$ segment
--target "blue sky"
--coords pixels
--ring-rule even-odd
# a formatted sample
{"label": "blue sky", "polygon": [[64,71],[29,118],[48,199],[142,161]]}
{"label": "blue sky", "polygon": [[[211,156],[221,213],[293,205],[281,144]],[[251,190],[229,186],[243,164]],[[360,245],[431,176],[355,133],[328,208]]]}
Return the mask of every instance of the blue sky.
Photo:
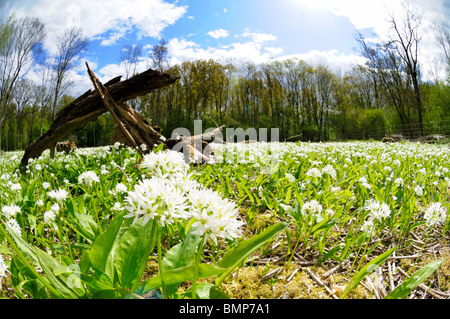
{"label": "blue sky", "polygon": [[[84,57],[103,81],[125,73],[119,59],[124,44],[142,44],[144,52],[137,69],[142,72],[150,66],[149,53],[151,46],[163,38],[169,42],[169,57],[172,64],[190,60],[212,58],[221,61],[250,61],[261,63],[295,57],[314,65],[324,64],[335,70],[348,71],[353,65],[365,62],[356,50],[358,46],[353,36],[357,30],[369,38],[379,35],[386,38],[389,32],[387,22],[389,15],[400,16],[403,10],[401,0],[203,0],[33,0],[0,0],[0,17],[4,18],[10,11],[15,11],[17,16],[37,16],[45,23],[48,34],[46,45],[50,52],[55,51],[55,40],[67,27],[74,26],[81,27],[90,41],[88,51]],[[446,0],[408,0],[410,7],[423,15],[422,61],[426,68],[440,70],[440,53],[434,42],[430,28],[432,24],[450,21],[450,6]],[[85,68],[83,62],[72,74],[72,78],[76,83],[73,94],[77,94],[90,87]]]}
{"label": "blue sky", "polygon": [[[274,51],[289,55],[315,50],[324,51],[334,49],[345,54],[355,54],[354,48],[357,44],[354,39],[353,35],[356,30],[348,18],[331,14],[324,10],[317,10],[305,7],[292,8],[288,1],[251,0],[244,1],[232,0],[227,1],[219,0],[184,0],[180,1],[166,1],[181,6],[186,6],[186,13],[175,23],[168,26],[160,33],[160,37],[169,41],[173,39],[181,39],[198,44],[202,48],[217,48],[232,45],[236,43],[245,44],[250,38],[252,34],[267,34],[267,47],[280,49]],[[91,42],[90,49],[90,56],[98,58],[99,67],[112,63],[117,63],[122,45],[140,43],[144,46],[158,43],[158,38],[148,37],[139,37],[139,29],[134,27],[127,34],[112,45],[105,46],[103,41],[114,34],[114,31],[108,31],[100,35],[98,39]],[[218,30],[223,30],[223,36],[219,37],[220,33],[212,33]]]}

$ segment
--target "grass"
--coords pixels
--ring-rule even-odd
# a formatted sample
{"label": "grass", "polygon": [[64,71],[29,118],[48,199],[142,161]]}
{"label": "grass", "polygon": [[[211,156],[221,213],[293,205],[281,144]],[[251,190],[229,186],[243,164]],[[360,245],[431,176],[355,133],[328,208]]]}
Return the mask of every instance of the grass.
{"label": "grass", "polygon": [[[449,298],[449,242],[450,150],[446,144],[394,143],[370,142],[338,143],[269,143],[213,145],[217,164],[192,166],[188,169],[195,181],[237,204],[239,218],[246,223],[241,228],[243,236],[234,240],[221,238],[217,243],[208,242],[203,250],[202,263],[218,264],[226,253],[245,240],[256,236],[272,225],[283,222],[290,222],[289,226],[250,254],[218,287],[231,298],[339,298],[357,273],[377,257],[394,247],[396,251],[370,273],[366,274],[346,298],[383,298],[413,273],[433,261],[440,259],[445,260],[435,272],[409,294],[409,298]],[[46,153],[29,165],[23,175],[17,168],[22,152],[8,153],[0,157],[0,206],[17,205],[21,212],[15,216],[23,239],[59,260],[71,259],[76,263],[123,209],[127,195],[147,174],[138,166],[139,156],[136,151],[128,148],[106,148],[80,149],[68,155],[59,153],[53,161]],[[18,289],[27,277],[10,264],[16,257],[6,239],[0,236],[0,253],[12,270],[3,280],[2,296],[8,298],[33,298],[32,289],[26,285]],[[171,248],[184,241],[189,227],[186,223],[178,222],[165,229],[161,248],[165,257]],[[69,195],[54,221],[46,222],[44,216],[56,201],[48,197],[48,190],[66,189]],[[140,283],[159,275],[157,248],[151,252]],[[79,183],[78,176],[87,171],[95,172],[100,181],[89,188]],[[192,280],[184,280],[174,296],[181,298],[191,288]],[[197,281],[213,284],[215,276]],[[117,191],[118,183],[125,185],[127,191]],[[4,223],[8,220],[4,214],[0,217]]]}

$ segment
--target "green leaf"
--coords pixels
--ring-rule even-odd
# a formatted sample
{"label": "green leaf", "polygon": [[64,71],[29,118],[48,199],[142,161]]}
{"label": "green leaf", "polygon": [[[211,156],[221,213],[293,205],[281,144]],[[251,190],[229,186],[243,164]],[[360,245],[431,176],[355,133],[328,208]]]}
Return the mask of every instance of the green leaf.
{"label": "green leaf", "polygon": [[[39,266],[41,267],[50,283],[58,292],[57,298],[68,299],[78,299],[84,297],[85,291],[81,284],[78,285],[77,283],[82,283],[77,281],[73,282],[72,280],[78,278],[70,272],[61,272],[61,268],[67,268],[66,266],[60,263],[55,259],[53,257],[37,248],[35,248],[39,261]],[[72,283],[75,286],[71,286]],[[71,279],[70,277],[75,276]]]}
{"label": "green leaf", "polygon": [[327,253],[322,256],[324,257],[320,257],[319,255],[319,259],[318,264],[319,266],[328,259],[333,257],[336,253],[345,247],[345,245],[343,244],[338,244],[330,249]]}
{"label": "green leaf", "polygon": [[[236,186],[245,192],[249,198],[249,200],[250,200],[253,205],[254,203],[254,199],[252,194],[247,187],[243,184],[236,181],[235,182]],[[242,192],[240,195],[242,196]]]}
{"label": "green leaf", "polygon": [[257,235],[243,241],[225,253],[221,259],[217,264],[218,267],[224,268],[228,268],[228,271],[224,272],[221,276],[216,279],[215,283],[217,286],[242,262],[251,254],[256,250],[261,247],[283,230],[290,224],[288,223],[280,223],[270,226],[263,231]]}
{"label": "green leaf", "polygon": [[[18,259],[23,265],[29,269],[36,279],[40,280],[50,291],[53,297],[59,299],[76,299],[82,297],[84,294],[84,289],[81,287],[69,287],[69,282],[71,282],[69,278],[70,274],[65,273],[60,275],[55,275],[55,271],[64,267],[64,265],[48,254],[38,248],[33,246],[26,242],[19,236],[12,231],[10,231],[11,237],[15,240],[13,241],[8,235],[7,238],[17,255]],[[29,264],[24,256],[24,252],[33,263],[41,268],[45,274],[45,278],[35,271],[34,266]],[[14,245],[14,241],[18,246]]]}
{"label": "green leaf", "polygon": [[[189,266],[193,264],[198,244],[200,244],[201,236],[192,234],[196,231],[191,227],[189,233],[185,236],[184,241],[180,243],[171,248],[165,255],[164,259],[162,260],[163,274],[164,275],[166,271],[173,269]],[[166,293],[175,293],[178,287],[177,285],[165,285]]]}
{"label": "green leaf", "polygon": [[[196,289],[197,298],[200,299],[229,299],[228,295],[224,292],[218,287],[210,283],[198,283]],[[191,289],[189,289],[185,294],[185,295],[190,297],[191,295]]]}
{"label": "green leaf", "polygon": [[182,242],[176,245],[169,250],[165,255],[164,259],[162,260],[162,264],[164,268],[163,272],[173,269],[189,266],[193,264],[196,251],[198,245],[201,239],[201,236],[193,234],[194,230],[192,227],[188,234]]}
{"label": "green leaf", "polygon": [[[182,267],[169,270],[164,273],[164,281],[166,285],[174,285],[194,279],[194,274],[196,265],[189,265],[191,266]],[[200,264],[198,271],[197,279],[206,278],[219,275],[223,273],[228,270],[228,269],[215,266],[211,264]],[[151,290],[158,288],[162,286],[160,274],[153,277],[145,281],[141,287],[134,291],[134,293],[141,296]]]}
{"label": "green leaf", "polygon": [[106,275],[100,276],[100,279],[93,278],[95,277],[84,273],[80,273],[80,277],[82,281],[86,284],[86,287],[89,292],[89,293],[94,294],[100,291],[105,290],[114,290],[113,284],[112,283]]}
{"label": "green leaf", "polygon": [[354,288],[356,288],[359,283],[364,277],[368,275],[372,272],[378,267],[386,261],[389,256],[393,253],[396,247],[392,248],[381,255],[375,258],[370,262],[363,267],[361,269],[351,280],[344,292],[341,296],[341,299],[345,298]]}
{"label": "green leaf", "polygon": [[292,196],[292,189],[293,188],[289,187],[286,193],[285,198],[285,203],[288,204],[290,203],[290,200]]}
{"label": "green leaf", "polygon": [[13,256],[9,267],[9,271],[11,275],[11,284],[17,293],[21,294],[22,289],[30,296],[34,299],[48,299],[49,297],[44,285],[38,278],[17,256]]}
{"label": "green leaf", "polygon": [[110,289],[112,290],[102,290],[96,293],[92,296],[92,299],[122,299],[123,297],[123,295],[118,291],[114,289]]}
{"label": "green leaf", "polygon": [[72,220],[64,219],[64,221],[68,226],[91,242],[93,242],[98,235],[99,235],[99,231],[98,226],[91,215],[74,212],[74,214],[78,221]]}
{"label": "green leaf", "polygon": [[124,212],[114,218],[109,227],[100,235],[96,239],[92,245],[91,249],[86,252],[86,257],[87,256],[91,265],[96,269],[103,273],[106,273],[110,278],[114,278],[114,275],[112,262],[114,253],[113,250],[115,242],[123,221]]}
{"label": "green leaf", "polygon": [[114,249],[114,266],[118,276],[118,278],[122,288],[135,288],[141,279],[147,263],[150,253],[154,249],[156,241],[156,230],[158,226],[153,219],[142,226],[142,219],[141,219],[127,229],[116,243]]}
{"label": "green leaf", "polygon": [[436,271],[439,266],[446,260],[444,259],[439,259],[428,264],[417,271],[410,276],[407,280],[397,287],[384,298],[387,299],[403,299],[407,298],[411,291],[419,285]]}

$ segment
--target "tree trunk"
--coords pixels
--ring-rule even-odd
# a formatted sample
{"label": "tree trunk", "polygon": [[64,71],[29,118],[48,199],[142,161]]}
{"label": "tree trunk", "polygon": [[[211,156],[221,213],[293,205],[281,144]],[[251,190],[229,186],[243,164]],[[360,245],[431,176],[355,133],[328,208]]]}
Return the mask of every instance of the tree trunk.
{"label": "tree trunk", "polygon": [[[52,154],[57,142],[76,131],[84,128],[86,124],[97,119],[102,113],[108,112],[98,92],[89,90],[56,114],[53,124],[47,132],[32,143],[26,147],[21,163],[24,168],[27,164],[29,159],[39,157],[44,150],[50,148]],[[120,105],[129,100],[148,93],[156,89],[173,84],[180,77],[174,77],[150,69],[144,72],[122,82],[120,76],[113,79],[104,85],[108,93],[116,103]]]}

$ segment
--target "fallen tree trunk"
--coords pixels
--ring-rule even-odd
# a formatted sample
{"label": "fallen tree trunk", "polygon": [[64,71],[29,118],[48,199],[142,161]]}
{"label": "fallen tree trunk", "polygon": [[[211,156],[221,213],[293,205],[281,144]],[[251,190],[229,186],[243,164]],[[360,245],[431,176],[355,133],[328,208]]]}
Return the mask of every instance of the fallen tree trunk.
{"label": "fallen tree trunk", "polygon": [[159,130],[155,130],[142,115],[138,113],[130,106],[123,103],[119,105],[115,102],[109,93],[86,64],[90,78],[96,90],[100,95],[102,101],[106,108],[110,113],[117,124],[115,134],[115,138],[122,141],[120,142],[124,144],[136,148],[142,157],[144,156],[140,146],[145,145],[147,150],[151,150],[154,145],[163,144],[167,148],[184,153],[186,162],[193,161],[197,163],[211,162],[212,149],[207,141],[212,141],[216,140],[217,142],[224,143],[220,136],[222,136],[221,131],[223,126],[206,133],[190,137],[182,136],[175,134],[168,140],[160,134]]}
{"label": "fallen tree trunk", "polygon": [[[55,147],[58,142],[74,132],[84,128],[86,124],[97,119],[102,113],[108,112],[98,92],[97,91],[89,90],[59,112],[49,130],[35,141],[26,147],[24,155],[21,161],[22,168],[26,166],[30,158],[36,158],[40,156],[44,150],[49,149],[52,156],[54,155]],[[117,77],[108,82],[104,85],[105,89],[115,102],[120,105],[129,100],[148,93],[154,90],[173,84],[180,77],[174,77],[150,69],[125,81],[121,81],[121,77]]]}
{"label": "fallen tree trunk", "polygon": [[118,132],[124,136],[127,144],[137,149],[139,153],[143,156],[140,146],[145,144],[149,150],[156,144],[165,142],[160,138],[162,137],[160,133],[152,128],[146,120],[130,106],[123,103],[119,105],[115,102],[107,90],[90,69],[87,63],[86,64],[90,78],[104,105],[110,113],[115,121],[119,129]]}

